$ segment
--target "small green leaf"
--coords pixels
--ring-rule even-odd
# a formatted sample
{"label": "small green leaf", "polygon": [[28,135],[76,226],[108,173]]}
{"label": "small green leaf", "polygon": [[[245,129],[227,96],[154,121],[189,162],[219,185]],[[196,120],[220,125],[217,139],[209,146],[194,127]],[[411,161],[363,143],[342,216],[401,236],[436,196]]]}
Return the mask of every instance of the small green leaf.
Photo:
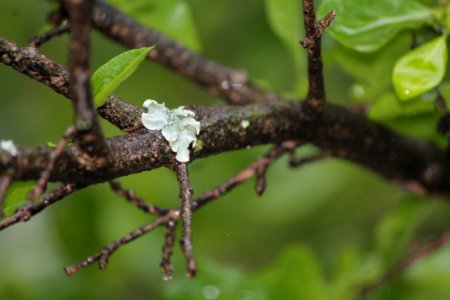
{"label": "small green leaf", "polygon": [[3,209],[6,217],[14,213],[16,209],[23,205],[28,201],[27,198],[28,194],[32,191],[33,188],[36,183],[33,181],[27,181],[23,182],[16,182],[12,183],[7,192],[5,199],[4,205]]}
{"label": "small green leaf", "polygon": [[392,78],[395,90],[400,99],[405,100],[413,98],[437,86],[441,81],[445,74],[447,62],[447,49],[446,40],[447,36],[443,35],[407,53],[398,60],[394,67]]}
{"label": "small green leaf", "polygon": [[145,58],[153,47],[145,47],[143,48],[130,50],[119,55],[113,58],[96,70],[91,79],[94,102],[97,107],[101,106],[109,95],[126,79],[136,70],[138,66]]}
{"label": "small green leaf", "polygon": [[322,17],[334,9],[338,14],[327,31],[337,40],[345,46],[358,51],[365,52],[376,51],[403,30],[417,28],[425,24],[430,23],[433,19],[431,10],[425,6],[413,0],[367,0],[363,1],[345,0],[323,0],[317,14]]}

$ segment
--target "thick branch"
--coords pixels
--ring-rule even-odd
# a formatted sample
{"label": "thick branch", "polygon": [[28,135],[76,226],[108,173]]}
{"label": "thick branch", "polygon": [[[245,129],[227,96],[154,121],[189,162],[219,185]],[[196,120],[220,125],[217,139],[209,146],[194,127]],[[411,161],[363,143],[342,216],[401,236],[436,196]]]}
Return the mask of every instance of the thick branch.
{"label": "thick branch", "polygon": [[[281,102],[277,104],[258,104],[236,107],[191,107],[196,113],[202,127],[197,146],[192,152],[193,159],[253,145],[280,142],[287,139],[307,141],[315,144],[336,156],[351,160],[367,167],[388,178],[428,192],[445,193],[450,192],[448,165],[444,153],[430,144],[392,133],[380,125],[366,121],[364,117],[350,113],[341,108],[330,105],[326,106],[322,118],[314,120],[304,116],[302,103],[288,102]],[[77,160],[77,153],[73,147],[68,147],[62,156],[50,179],[54,181],[87,182],[100,182],[135,173],[156,168],[170,163],[173,155],[167,143],[159,132],[142,129],[134,133],[108,139],[106,143],[111,155],[112,164],[108,171],[86,172]],[[36,179],[48,162],[51,149],[45,147],[35,148],[20,147],[18,157],[14,159],[4,152],[0,152],[0,173],[8,166],[12,167],[14,179]],[[113,115],[121,116],[121,105],[127,106],[131,105],[110,98],[103,110],[109,110]],[[246,119],[251,124],[245,128],[240,123]],[[134,115],[136,122],[141,115]]]}
{"label": "thick branch", "polygon": [[256,87],[247,77],[245,73],[232,70],[209,59],[187,49],[178,43],[153,30],[149,29],[135,21],[131,18],[101,1],[96,1],[94,8],[93,21],[93,25],[97,28],[104,34],[124,45],[130,48],[137,48],[152,45],[156,45],[155,49],[150,52],[149,57],[153,60],[165,66],[204,87],[210,91],[216,93],[223,95],[230,103],[239,104],[274,101],[279,98],[273,93],[264,91]]}
{"label": "thick branch", "polygon": [[[262,144],[279,142],[286,139],[299,140],[315,144],[332,155],[348,159],[368,168],[391,180],[397,181],[422,192],[438,193],[447,195],[450,191],[450,179],[448,163],[443,152],[431,144],[399,135],[361,116],[331,104],[325,104],[322,116],[313,120],[305,115],[302,103],[278,101],[278,103],[257,104],[240,107],[193,107],[202,126],[199,142],[193,153],[193,159],[227,151]],[[144,130],[129,135],[111,138],[106,142],[111,156],[112,165],[108,172],[86,172],[79,163],[73,147],[67,148],[51,176],[50,180],[76,182],[99,182],[168,165],[173,154],[161,134]],[[66,77],[63,67],[53,63],[32,48],[22,48],[11,42],[0,38],[0,57],[2,61],[44,83],[49,84],[49,78],[58,78],[58,84],[50,85],[59,92],[66,93]],[[4,172],[8,167],[12,166],[14,179],[36,179],[47,164],[51,148],[20,148],[19,156],[15,158],[0,150],[0,173]],[[101,115],[125,130],[139,127],[141,109],[111,97],[100,110]],[[37,68],[33,72],[27,71],[26,63],[30,63]],[[246,119],[251,125],[244,129],[240,123]]]}
{"label": "thick branch", "polygon": [[69,78],[68,73],[61,65],[54,62],[38,52],[37,48],[31,47],[22,47],[15,43],[4,38],[0,37],[0,60],[3,64],[11,66],[15,70],[28,76],[44,84],[57,92],[69,98]]}

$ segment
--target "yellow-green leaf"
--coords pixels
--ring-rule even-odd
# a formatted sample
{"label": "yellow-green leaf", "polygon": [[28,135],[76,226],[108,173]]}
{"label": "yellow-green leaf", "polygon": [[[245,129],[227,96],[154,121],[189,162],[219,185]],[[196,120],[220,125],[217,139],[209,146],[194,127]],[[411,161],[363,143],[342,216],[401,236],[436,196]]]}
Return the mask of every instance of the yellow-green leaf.
{"label": "yellow-green leaf", "polygon": [[7,192],[6,197],[4,202],[4,206],[3,211],[4,209],[5,216],[9,216],[14,213],[16,209],[27,203],[27,196],[32,190],[36,183],[37,182],[31,181],[26,181],[24,182],[16,182],[12,183]]}
{"label": "yellow-green leaf", "polygon": [[441,81],[445,74],[447,62],[447,55],[446,34],[439,37],[409,52],[400,58],[395,64],[392,77],[395,90],[399,98],[403,100],[411,99],[437,86]]}
{"label": "yellow-green leaf", "polygon": [[145,58],[153,47],[146,47],[142,48],[130,50],[119,55],[113,58],[96,70],[91,79],[92,88],[94,100],[96,107],[101,106],[109,95],[126,79],[136,70],[138,66]]}

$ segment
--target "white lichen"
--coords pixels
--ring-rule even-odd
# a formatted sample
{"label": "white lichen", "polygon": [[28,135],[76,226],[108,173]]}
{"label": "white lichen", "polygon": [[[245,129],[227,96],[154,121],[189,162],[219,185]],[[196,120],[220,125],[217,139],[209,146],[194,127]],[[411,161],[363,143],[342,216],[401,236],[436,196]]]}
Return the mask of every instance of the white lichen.
{"label": "white lichen", "polygon": [[242,120],[240,125],[241,125],[242,128],[246,129],[248,126],[249,128],[250,122],[247,120]]}
{"label": "white lichen", "polygon": [[17,156],[18,151],[16,146],[12,140],[1,140],[0,143],[0,148],[4,150],[9,153],[9,154],[13,156]]}
{"label": "white lichen", "polygon": [[200,122],[194,119],[195,113],[182,107],[171,110],[166,107],[164,103],[161,104],[154,100],[149,99],[144,102],[143,107],[146,108],[147,112],[142,113],[141,118],[142,123],[148,130],[160,130],[165,139],[168,141],[171,148],[176,154],[176,159],[181,162],[187,162],[190,160],[189,151],[189,147],[191,144],[195,146],[197,138],[196,137],[200,131]]}

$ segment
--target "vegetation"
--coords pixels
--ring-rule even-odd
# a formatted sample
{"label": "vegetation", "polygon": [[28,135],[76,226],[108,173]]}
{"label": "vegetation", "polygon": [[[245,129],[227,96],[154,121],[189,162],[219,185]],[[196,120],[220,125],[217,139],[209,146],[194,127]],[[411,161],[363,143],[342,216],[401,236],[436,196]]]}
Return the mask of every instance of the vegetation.
{"label": "vegetation", "polygon": [[[3,2],[0,11],[0,139],[0,230],[0,299],[101,299],[364,299],[444,299],[450,292],[449,206],[450,179],[449,156],[450,118],[446,102],[450,97],[447,51],[450,9],[446,0],[353,1],[349,0],[298,1],[292,0],[238,1],[172,0],[92,1],[21,1]],[[152,126],[155,113],[163,120],[163,125]],[[174,148],[184,154],[177,161]]]}

